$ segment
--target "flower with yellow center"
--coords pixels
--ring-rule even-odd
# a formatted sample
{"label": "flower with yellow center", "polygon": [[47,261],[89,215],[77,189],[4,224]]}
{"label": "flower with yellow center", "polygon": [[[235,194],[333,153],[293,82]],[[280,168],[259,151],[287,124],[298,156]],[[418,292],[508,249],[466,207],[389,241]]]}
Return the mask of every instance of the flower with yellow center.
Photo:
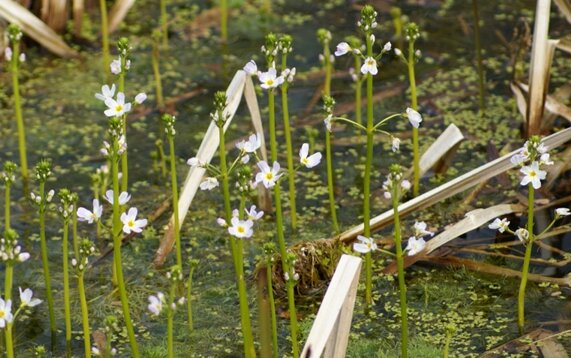
{"label": "flower with yellow center", "polygon": [[233,217],[231,220],[231,225],[228,229],[228,232],[233,236],[237,238],[249,238],[253,235],[253,231],[252,227],[253,225],[253,221],[248,219],[249,220],[241,220],[237,217]]}

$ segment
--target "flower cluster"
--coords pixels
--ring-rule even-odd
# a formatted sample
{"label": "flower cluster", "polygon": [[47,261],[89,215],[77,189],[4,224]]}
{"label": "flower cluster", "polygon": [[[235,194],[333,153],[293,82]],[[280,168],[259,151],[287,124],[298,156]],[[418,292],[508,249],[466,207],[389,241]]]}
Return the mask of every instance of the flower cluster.
{"label": "flower cluster", "polygon": [[414,236],[409,237],[408,243],[404,250],[407,251],[409,256],[412,256],[417,254],[424,250],[426,243],[423,237],[427,235],[433,236],[434,234],[427,230],[427,224],[424,222],[415,222],[414,226],[415,232]]}
{"label": "flower cluster", "polygon": [[0,259],[7,263],[24,262],[30,258],[30,254],[26,252],[22,252],[22,248],[18,243],[17,234],[14,230],[10,230],[5,231],[4,238],[0,238]]}
{"label": "flower cluster", "polygon": [[58,196],[60,199],[60,204],[58,207],[58,212],[63,219],[64,223],[68,223],[70,218],[71,218],[74,211],[74,204],[77,200],[77,194],[71,192],[67,189],[62,189],[58,192]]}
{"label": "flower cluster", "polygon": [[[156,295],[152,295],[148,297],[149,304],[147,307],[153,316],[158,317],[166,306],[173,312],[176,310],[177,306],[181,306],[185,304],[186,300],[184,296],[177,299],[175,297],[171,297],[172,303],[170,306],[167,304],[166,297],[162,292],[158,292]],[[166,275],[172,286],[176,287],[183,281],[184,277],[180,268],[181,267],[174,265]],[[172,289],[171,292],[175,292]]]}
{"label": "flower cluster", "polygon": [[84,239],[80,244],[79,249],[79,257],[71,259],[71,264],[73,268],[77,270],[78,274],[84,272],[88,265],[89,261],[89,257],[95,255],[96,251],[94,244],[88,239]]}
{"label": "flower cluster", "polygon": [[384,197],[387,199],[391,199],[395,191],[400,195],[411,188],[411,183],[407,180],[403,180],[403,178],[400,166],[396,165],[392,165],[388,176],[386,181],[383,183],[382,187],[384,191]]}
{"label": "flower cluster", "polygon": [[20,305],[16,312],[12,314],[12,302],[10,299],[6,300],[0,298],[0,328],[4,328],[8,325],[12,323],[22,309],[31,308],[37,306],[43,301],[33,297],[33,291],[27,287],[24,291],[19,287],[20,299]]}
{"label": "flower cluster", "polygon": [[[530,234],[528,230],[524,228],[519,228],[513,231],[509,228],[510,222],[505,218],[496,218],[493,222],[488,225],[488,229],[497,230],[501,233],[507,232],[517,237],[525,246],[529,241]],[[548,225],[548,229],[558,220],[566,216],[571,215],[570,209],[566,208],[557,208],[553,219],[550,225]]]}
{"label": "flower cluster", "polygon": [[[540,169],[542,165],[551,165],[554,163],[550,159],[547,146],[544,145],[537,136],[533,136],[529,140],[525,142],[523,147],[520,149],[512,156],[511,161],[514,165],[521,167],[520,172],[524,175],[520,183],[522,185],[526,185],[531,184],[535,190],[541,188],[541,180],[546,179],[546,171]],[[524,165],[528,162],[532,162],[528,165]]]}
{"label": "flower cluster", "polygon": [[6,186],[10,186],[11,185],[15,182],[16,178],[15,174],[17,167],[17,166],[14,162],[10,161],[6,161],[3,166],[4,170],[0,174],[0,180],[2,180]]}
{"label": "flower cluster", "polygon": [[164,129],[167,136],[172,137],[176,134],[176,131],[174,127],[176,120],[177,119],[173,116],[168,114],[164,114],[161,118],[161,120],[164,125]]}

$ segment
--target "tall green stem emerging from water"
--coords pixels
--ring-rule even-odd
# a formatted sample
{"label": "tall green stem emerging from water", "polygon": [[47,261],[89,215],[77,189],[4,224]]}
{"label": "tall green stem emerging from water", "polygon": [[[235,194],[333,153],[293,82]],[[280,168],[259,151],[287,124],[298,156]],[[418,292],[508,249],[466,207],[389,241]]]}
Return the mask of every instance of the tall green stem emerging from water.
{"label": "tall green stem emerging from water", "polygon": [[110,56],[109,35],[108,24],[107,9],[106,0],[99,0],[100,7],[101,19],[101,29],[102,43],[103,63],[103,67],[104,73],[106,78],[109,78],[110,74]]}
{"label": "tall green stem emerging from water", "polygon": [[532,251],[533,243],[535,237],[533,233],[534,215],[534,189],[531,183],[528,186],[528,211],[527,230],[529,234],[529,238],[525,244],[526,248],[523,266],[522,269],[522,275],[518,295],[518,327],[520,335],[523,335],[525,320],[524,316],[525,304],[525,294]]}
{"label": "tall green stem emerging from water", "polygon": [[[282,111],[284,127],[284,133],[286,141],[288,176],[289,192],[290,208],[291,226],[295,229],[297,225],[296,198],[295,187],[295,169],[293,163],[293,153],[292,144],[290,123],[288,101],[288,92],[289,82],[287,78],[286,78],[281,86],[282,102]],[[280,47],[282,50],[282,61],[281,66],[282,71],[287,70],[287,58],[288,54],[291,50],[291,44],[292,40],[289,35],[284,35],[279,39]]]}
{"label": "tall green stem emerging from water", "polygon": [[131,349],[132,356],[136,358],[140,357],[133,325],[130,314],[128,298],[125,285],[121,253],[122,237],[122,227],[120,219],[119,188],[118,172],[119,173],[118,161],[120,157],[120,153],[117,132],[121,134],[125,118],[113,118],[110,122],[112,137],[111,171],[113,191],[113,219],[112,234],[113,232],[114,263],[118,286],[122,307],[123,315]]}
{"label": "tall green stem emerging from water", "polygon": [[160,50],[159,48],[160,32],[157,31],[153,32],[152,59],[152,65],[155,82],[156,96],[157,105],[160,110],[164,107],[164,100],[163,96],[162,83],[160,69]]}
{"label": "tall green stem emerging from water", "polygon": [[28,170],[27,157],[26,142],[25,127],[22,112],[19,83],[20,48],[20,42],[22,35],[20,28],[16,24],[11,24],[8,28],[9,37],[12,45],[12,53],[10,61],[10,70],[12,75],[13,93],[14,109],[17,123],[18,135],[18,141],[20,161],[21,172],[24,191],[24,195],[27,195],[28,185]]}
{"label": "tall green stem emerging from water", "polygon": [[160,21],[161,25],[162,41],[163,48],[166,49],[168,48],[168,21],[167,4],[167,0],[160,0]]}
{"label": "tall green stem emerging from water", "polygon": [[227,43],[228,37],[228,31],[227,27],[228,19],[228,9],[227,0],[220,0],[221,24],[221,39],[223,43]]}
{"label": "tall green stem emerging from water", "polygon": [[[241,247],[233,236],[229,234],[230,243],[236,275],[239,297],[242,332],[244,339],[244,353],[247,358],[256,356],[251,326],[244,273]],[[225,92],[217,92],[215,96],[216,118],[216,122],[219,129],[219,142],[220,172],[224,197],[225,219],[229,224],[232,218],[232,213],[230,201],[229,178],[228,173],[225,144],[224,127],[225,120],[224,115],[227,100]]]}
{"label": "tall green stem emerging from water", "polygon": [[[330,211],[333,228],[336,233],[340,233],[340,230],[337,217],[336,206],[334,191],[334,175],[332,159],[331,136],[331,132],[326,129],[325,137],[327,177]],[[331,33],[325,29],[319,29],[317,35],[319,40],[323,46],[323,64],[325,71],[325,81],[324,85],[323,96],[331,96],[331,77],[332,71],[331,54],[329,46],[331,38]]]}
{"label": "tall green stem emerging from water", "polygon": [[472,5],[474,20],[474,30],[476,51],[477,65],[479,80],[479,101],[480,115],[483,117],[485,114],[485,83],[483,65],[481,44],[480,31],[480,22],[478,6],[478,0],[472,0]]}
{"label": "tall green stem emerging from water", "polygon": [[[119,52],[120,62],[120,70],[119,77],[118,92],[125,94],[125,78],[129,67],[128,63],[129,59],[128,58],[130,51],[130,47],[129,42],[127,38],[122,38],[117,42],[117,47]],[[125,193],[128,189],[128,151],[126,148],[121,156],[121,171],[122,175],[121,180],[121,191]],[[122,116],[122,132],[125,137],[125,141],[127,142],[127,127],[126,116]]]}
{"label": "tall green stem emerging from water", "polygon": [[[415,64],[417,60],[417,57],[415,49],[415,40],[421,35],[417,25],[414,23],[409,23],[406,28],[406,38],[408,42],[408,57],[406,61],[410,86],[410,96],[411,106],[414,111],[418,111],[418,104],[415,71]],[[420,158],[419,151],[419,132],[418,128],[413,126],[412,132],[413,152],[413,194],[415,197],[419,195],[420,169],[419,162]]]}

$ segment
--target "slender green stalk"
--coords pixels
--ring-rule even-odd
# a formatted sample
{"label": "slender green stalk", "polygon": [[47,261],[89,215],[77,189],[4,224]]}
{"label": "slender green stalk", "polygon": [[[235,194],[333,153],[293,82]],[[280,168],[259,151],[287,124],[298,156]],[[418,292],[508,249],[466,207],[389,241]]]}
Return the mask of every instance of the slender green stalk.
{"label": "slender green stalk", "polygon": [[[295,186],[295,170],[293,162],[293,154],[290,123],[288,101],[288,83],[287,78],[281,86],[282,104],[282,113],[284,125],[284,133],[286,141],[287,160],[290,208],[291,225],[294,230],[297,226],[296,197]],[[282,70],[287,69],[287,54],[282,54]]]}
{"label": "slender green stalk", "polygon": [[221,22],[221,39],[223,43],[227,43],[228,37],[227,23],[228,21],[228,9],[227,0],[220,0]]}
{"label": "slender green stalk", "polygon": [[[414,63],[415,65],[414,41],[410,39],[409,44],[408,58],[407,62],[411,96],[411,105],[413,110],[418,111],[418,106]],[[413,194],[416,198],[419,194],[420,168],[419,163],[420,156],[419,155],[419,137],[418,128],[413,127],[412,131],[413,147]]]}
{"label": "slender green stalk", "polygon": [[110,75],[110,63],[111,63],[110,59],[109,36],[108,24],[107,9],[106,0],[99,0],[100,7],[101,19],[101,31],[102,41],[103,63],[104,73],[107,79]]}
{"label": "slender green stalk", "polygon": [[82,318],[83,338],[84,346],[84,353],[86,358],[91,358],[91,347],[90,334],[89,319],[87,301],[86,297],[84,279],[84,275],[81,271],[78,276],[78,288],[80,299],[81,310]]}
{"label": "slender green stalk", "polygon": [[195,268],[198,263],[198,261],[193,262],[195,263],[191,262],[190,266],[188,279],[187,282],[187,295],[186,299],[187,307],[187,317],[189,329],[189,333],[193,331],[193,323],[192,300],[192,285],[193,273]]}
{"label": "slender green stalk", "polygon": [[[242,332],[244,339],[244,353],[247,358],[256,356],[251,326],[247,296],[246,287],[244,278],[242,244],[241,240],[236,240],[230,234],[230,242],[236,275],[239,297]],[[226,217],[226,221],[229,223],[232,217],[230,202],[229,179],[226,158],[226,154],[224,132],[224,128],[223,107],[226,103],[226,98],[224,94],[223,105],[217,109],[219,132],[219,145],[220,167],[224,199],[224,204]]]}
{"label": "slender green stalk", "polygon": [[445,346],[444,344],[443,354],[443,358],[448,358],[449,356],[449,348],[452,338],[453,330],[447,327],[446,331]]}
{"label": "slender green stalk", "polygon": [[176,253],[177,265],[182,268],[182,249],[180,237],[180,225],[178,205],[178,187],[176,167],[176,160],[174,144],[174,139],[172,135],[169,135],[168,138],[169,143],[170,159],[171,183],[173,207],[174,225],[174,232],[176,249]]}
{"label": "slender green stalk", "polygon": [[[128,150],[125,150],[121,156],[121,171],[122,175],[121,180],[121,191],[125,193],[128,189]],[[125,55],[120,55],[121,63],[121,71],[119,74],[119,80],[118,91],[124,93],[125,93],[125,85],[126,63],[127,60]],[[126,141],[127,131],[127,125],[126,116],[123,116],[122,120],[123,126],[123,133]]]}
{"label": "slender green stalk", "polygon": [[480,115],[483,117],[485,114],[485,83],[483,65],[480,32],[480,23],[478,7],[478,0],[472,0],[472,5],[474,20],[474,26],[475,40],[477,63],[479,79],[479,101]]}
{"label": "slender green stalk", "polygon": [[4,212],[5,218],[5,226],[4,231],[6,232],[10,230],[11,226],[11,193],[10,195],[11,189],[11,185],[9,181],[7,181],[5,187],[5,208]]}
{"label": "slender green stalk", "polygon": [[14,358],[13,338],[12,331],[13,323],[9,323],[6,325],[5,332],[5,343],[6,357],[9,358]]}
{"label": "slender green stalk", "polygon": [[64,310],[66,333],[65,331],[66,346],[71,349],[71,335],[72,331],[71,320],[71,311],[70,294],[69,271],[69,256],[68,258],[69,252],[68,242],[69,234],[69,223],[65,220],[63,230],[62,250],[63,266],[63,276]]}
{"label": "slender green stalk", "polygon": [[162,41],[163,48],[166,49],[168,48],[168,21],[167,4],[167,0],[160,0],[160,21],[161,25]]}
{"label": "slender green stalk", "polygon": [[12,298],[13,276],[13,272],[14,266],[13,262],[9,261],[6,262],[5,273],[4,298],[5,300],[9,300]]}
{"label": "slender green stalk", "polygon": [[394,214],[394,236],[396,251],[396,255],[398,275],[398,280],[400,297],[401,319],[401,357],[405,358],[408,357],[407,349],[408,345],[407,310],[406,291],[406,287],[404,273],[404,259],[403,255],[401,234],[400,219],[398,210],[399,200],[399,191],[400,183],[395,182],[393,185],[392,201]]}
{"label": "slender green stalk", "polygon": [[[279,184],[274,185],[274,197],[276,216],[276,222],[278,237],[278,243],[284,272],[290,272],[289,264],[287,261],[287,255],[283,223],[281,197],[281,188]],[[293,285],[289,284],[286,284],[288,300],[288,305],[290,316],[290,330],[292,342],[292,349],[294,358],[299,357],[299,351],[297,335],[298,331],[297,317],[294,296]],[[274,90],[270,89],[268,93],[269,119],[269,126],[271,153],[271,157],[272,161],[277,161],[277,142],[276,135],[275,112],[275,105]]]}
{"label": "slender green stalk", "polygon": [[[118,165],[117,158],[112,158],[112,169],[113,201],[113,234],[114,256],[114,263],[117,280],[124,318],[124,323],[127,329],[128,336],[131,349],[131,353],[133,357],[137,358],[140,356],[129,309],[129,305],[123,273],[121,253],[122,235],[122,228],[120,220],[119,194]],[[113,137],[113,145],[114,153],[117,153],[118,147],[117,138]]]}
{"label": "slender green stalk", "polygon": [[167,311],[167,342],[168,358],[174,358],[174,344],[173,325],[174,311],[173,307],[176,287],[175,284],[171,284],[169,296],[169,299]]}
{"label": "slender green stalk", "polygon": [[[49,269],[49,265],[45,228],[45,204],[41,204],[39,212],[40,230],[40,238],[42,262],[46,292],[46,298],[48,306],[49,319],[52,338],[52,340],[55,339],[56,333],[56,324],[54,310],[54,304],[51,286],[51,281]],[[41,181],[39,185],[39,197],[45,200],[45,182]]]}
{"label": "slender green stalk", "polygon": [[[369,72],[366,76],[367,106],[367,123],[366,127],[367,141],[366,158],[364,178],[364,195],[363,206],[364,236],[369,238],[371,234],[370,225],[370,179],[372,170],[373,148],[373,136],[374,132],[373,123],[373,102],[372,98],[373,94],[373,77]],[[365,310],[367,311],[372,303],[372,270],[371,255],[369,254],[365,256],[366,272],[366,283],[365,306]],[[372,43],[370,38],[367,34],[366,39],[367,55],[372,57]]]}
{"label": "slender green stalk", "polygon": [[[78,218],[76,214],[75,213],[77,211],[77,207],[78,199],[77,194],[73,194],[73,204],[74,212],[71,216],[72,216],[72,241],[74,253],[75,258],[79,257],[79,245],[78,224]],[[99,222],[99,220],[96,221]]]}
{"label": "slender green stalk", "polygon": [[531,183],[528,186],[528,214],[527,229],[529,233],[529,238],[526,244],[526,248],[523,266],[522,269],[522,274],[518,296],[518,327],[520,335],[523,335],[524,331],[525,317],[524,319],[525,301],[525,293],[527,282],[534,238],[533,230],[534,222],[534,189]]}
{"label": "slender green stalk", "polygon": [[271,256],[266,263],[266,269],[268,297],[271,315],[272,339],[273,358],[278,358],[279,353],[278,346],[277,320],[275,306],[275,301],[273,291],[272,277],[272,273]]}
{"label": "slender green stalk", "polygon": [[16,40],[12,41],[13,51],[11,62],[11,67],[13,90],[14,108],[16,117],[18,133],[18,141],[21,171],[22,179],[25,191],[27,191],[28,177],[27,151],[26,146],[26,140],[25,127],[22,112],[19,83],[19,71],[20,41]]}
{"label": "slender green stalk", "polygon": [[[355,119],[358,124],[362,125],[362,82],[360,76],[354,84],[355,86]],[[355,66],[355,71],[357,74],[361,67],[361,58],[358,56],[354,56]]]}
{"label": "slender green stalk", "polygon": [[159,160],[161,171],[162,176],[166,178],[167,172],[166,163],[165,159],[165,155],[163,147],[163,143],[161,139],[158,139],[156,142],[157,151],[158,151]]}
{"label": "slender green stalk", "polygon": [[161,110],[164,106],[164,100],[163,96],[162,83],[160,69],[160,52],[159,48],[158,39],[154,38],[153,40],[152,55],[152,65],[155,82],[156,95],[157,99],[157,105]]}

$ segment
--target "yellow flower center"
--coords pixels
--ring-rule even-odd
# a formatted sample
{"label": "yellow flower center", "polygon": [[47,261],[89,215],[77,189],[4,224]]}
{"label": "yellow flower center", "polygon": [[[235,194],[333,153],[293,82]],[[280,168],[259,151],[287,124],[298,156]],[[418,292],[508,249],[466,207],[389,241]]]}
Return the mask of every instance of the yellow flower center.
{"label": "yellow flower center", "polygon": [[0,310],[0,319],[4,318],[5,316],[5,311],[4,310]]}
{"label": "yellow flower center", "polygon": [[373,66],[375,63],[375,61],[373,59],[369,59],[368,61],[367,59],[367,63],[369,66]]}
{"label": "yellow flower center", "polygon": [[530,177],[534,177],[538,175],[537,174],[534,170],[530,170],[528,174]]}
{"label": "yellow flower center", "polygon": [[266,82],[267,85],[272,86],[274,84],[274,80],[270,79],[269,78]]}
{"label": "yellow flower center", "polygon": [[272,172],[268,172],[267,174],[266,172],[266,179],[268,180],[272,180],[273,178],[273,174]]}
{"label": "yellow flower center", "polygon": [[238,226],[237,229],[238,233],[242,234],[245,233],[245,228],[242,226]]}
{"label": "yellow flower center", "polygon": [[308,164],[308,158],[304,158],[301,160],[302,164]]}
{"label": "yellow flower center", "polygon": [[118,112],[122,112],[123,108],[123,105],[117,104],[115,107],[115,111]]}
{"label": "yellow flower center", "polygon": [[127,223],[127,226],[130,227],[134,227],[135,225],[134,221],[133,220],[129,220]]}

